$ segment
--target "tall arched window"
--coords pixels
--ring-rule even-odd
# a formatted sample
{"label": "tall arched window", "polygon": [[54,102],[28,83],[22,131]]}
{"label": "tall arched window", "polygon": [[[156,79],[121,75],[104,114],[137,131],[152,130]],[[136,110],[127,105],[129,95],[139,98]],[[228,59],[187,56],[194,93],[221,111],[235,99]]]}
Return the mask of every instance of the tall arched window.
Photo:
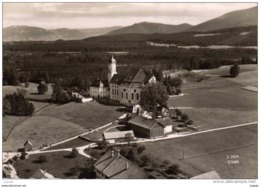
{"label": "tall arched window", "polygon": [[132,92],[132,101],[134,98],[134,94]]}
{"label": "tall arched window", "polygon": [[123,91],[122,93],[122,99],[123,97]]}
{"label": "tall arched window", "polygon": [[137,93],[136,95],[136,99],[139,100],[139,94]]}
{"label": "tall arched window", "polygon": [[126,99],[128,99],[128,93],[126,93]]}

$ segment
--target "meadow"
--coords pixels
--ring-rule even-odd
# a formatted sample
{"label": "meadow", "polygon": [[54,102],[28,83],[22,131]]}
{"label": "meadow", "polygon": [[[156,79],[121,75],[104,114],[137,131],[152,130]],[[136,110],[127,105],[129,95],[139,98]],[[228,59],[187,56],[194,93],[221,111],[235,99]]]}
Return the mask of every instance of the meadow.
{"label": "meadow", "polygon": [[[41,170],[45,170],[56,178],[63,179],[78,179],[82,174],[88,170],[90,165],[89,164],[91,161],[85,157],[80,155],[79,155],[75,158],[73,158],[69,157],[70,153],[71,152],[66,152],[65,151],[61,152],[47,153],[30,155],[29,159],[27,160],[20,160],[15,163],[14,166],[19,174],[19,177],[23,179],[28,178],[30,178],[32,174],[40,168]],[[47,162],[42,163],[38,161],[38,159],[40,155],[46,155],[47,157]]]}
{"label": "meadow", "polygon": [[[149,155],[158,160],[167,160],[174,163],[178,163],[180,165],[181,169],[193,176],[208,172],[214,170],[218,172],[221,178],[239,179],[248,178],[257,178],[257,125],[251,125],[249,126],[241,127],[206,133],[168,140],[142,144],[147,148],[143,153]],[[227,155],[238,155],[239,164],[228,164]]]}

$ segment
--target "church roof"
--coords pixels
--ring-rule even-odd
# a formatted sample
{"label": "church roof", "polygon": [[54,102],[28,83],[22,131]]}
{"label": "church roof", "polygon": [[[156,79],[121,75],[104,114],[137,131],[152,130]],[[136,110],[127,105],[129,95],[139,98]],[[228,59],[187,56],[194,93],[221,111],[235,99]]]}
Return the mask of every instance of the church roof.
{"label": "church roof", "polygon": [[112,79],[111,78],[110,84],[116,84],[120,85],[122,82],[125,76],[124,74],[115,74]]}
{"label": "church roof", "polygon": [[123,81],[124,82],[139,83],[143,83],[145,81],[146,75],[143,70],[139,68],[140,69],[136,68],[132,68],[126,75]]}

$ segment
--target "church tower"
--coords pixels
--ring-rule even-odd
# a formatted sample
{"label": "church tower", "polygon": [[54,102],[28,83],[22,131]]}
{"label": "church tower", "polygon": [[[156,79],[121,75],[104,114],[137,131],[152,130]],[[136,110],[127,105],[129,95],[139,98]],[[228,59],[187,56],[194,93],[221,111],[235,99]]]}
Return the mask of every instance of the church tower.
{"label": "church tower", "polygon": [[108,69],[108,82],[109,84],[111,80],[114,75],[117,74],[116,67],[116,61],[113,56],[113,54],[111,60],[109,60]]}

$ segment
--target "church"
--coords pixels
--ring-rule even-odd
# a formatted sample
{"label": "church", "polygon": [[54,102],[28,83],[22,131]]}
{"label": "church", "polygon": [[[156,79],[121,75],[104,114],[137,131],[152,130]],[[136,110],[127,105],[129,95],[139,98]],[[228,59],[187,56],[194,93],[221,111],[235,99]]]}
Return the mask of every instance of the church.
{"label": "church", "polygon": [[92,85],[90,87],[90,96],[95,98],[99,98],[108,97],[112,100],[116,100],[120,102],[120,104],[128,106],[132,106],[139,103],[141,99],[141,88],[145,85],[149,83],[156,83],[156,79],[155,76],[147,76],[143,69],[139,68],[133,68],[129,70],[126,74],[123,74],[117,73],[116,66],[116,61],[113,56],[112,57],[108,64],[108,79],[106,80],[98,80],[94,81]]}

